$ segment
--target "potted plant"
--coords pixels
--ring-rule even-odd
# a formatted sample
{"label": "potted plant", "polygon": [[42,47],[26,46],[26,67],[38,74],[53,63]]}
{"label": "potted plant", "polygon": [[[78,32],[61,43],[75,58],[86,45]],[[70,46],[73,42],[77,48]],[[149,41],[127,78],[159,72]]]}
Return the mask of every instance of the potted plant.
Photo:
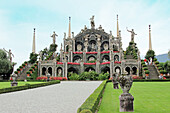
{"label": "potted plant", "polygon": [[161,77],[162,75],[163,77],[164,71],[165,70],[160,70]]}
{"label": "potted plant", "polygon": [[35,70],[35,66],[31,66],[31,67],[33,70],[34,71]]}
{"label": "potted plant", "polygon": [[16,74],[18,74],[18,71],[13,72]]}
{"label": "potted plant", "polygon": [[34,64],[35,68],[37,68],[37,64]]}
{"label": "potted plant", "polygon": [[30,75],[30,71],[27,71],[26,73],[28,78]]}
{"label": "potted plant", "polygon": [[33,71],[33,69],[32,68],[29,69],[30,73],[31,75]]}
{"label": "potted plant", "polygon": [[20,68],[17,69],[19,75],[20,72]]}
{"label": "potted plant", "polygon": [[144,70],[145,71],[149,69],[146,67],[143,68]]}
{"label": "potted plant", "polygon": [[28,63],[26,60],[24,63],[27,67]]}
{"label": "potted plant", "polygon": [[23,68],[25,68],[25,64],[22,64]]}
{"label": "potted plant", "polygon": [[22,72],[23,66],[18,67],[20,68],[20,72],[21,70]]}
{"label": "potted plant", "polygon": [[158,70],[162,70],[162,67],[158,67]]}
{"label": "potted plant", "polygon": [[145,74],[148,78],[150,72],[148,71],[150,70],[146,70],[145,73]]}

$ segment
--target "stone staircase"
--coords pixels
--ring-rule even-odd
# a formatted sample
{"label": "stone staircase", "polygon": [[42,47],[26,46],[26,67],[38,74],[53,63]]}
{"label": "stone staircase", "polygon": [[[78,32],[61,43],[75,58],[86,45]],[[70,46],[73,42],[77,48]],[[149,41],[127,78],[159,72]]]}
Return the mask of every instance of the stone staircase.
{"label": "stone staircase", "polygon": [[133,56],[134,55],[126,55],[126,59],[134,59]]}
{"label": "stone staircase", "polygon": [[27,76],[26,72],[29,71],[30,67],[31,69],[32,64],[28,64],[27,68],[26,66],[25,69],[19,74],[17,79],[20,80],[25,80]]}
{"label": "stone staircase", "polygon": [[158,79],[159,75],[159,73],[157,71],[156,67],[153,65],[147,65],[148,69],[150,73],[149,74],[149,78],[152,79]]}

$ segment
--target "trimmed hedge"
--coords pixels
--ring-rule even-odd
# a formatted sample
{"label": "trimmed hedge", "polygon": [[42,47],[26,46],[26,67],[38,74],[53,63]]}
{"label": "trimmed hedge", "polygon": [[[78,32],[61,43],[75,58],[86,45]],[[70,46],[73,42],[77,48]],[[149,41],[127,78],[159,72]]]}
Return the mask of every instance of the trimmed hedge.
{"label": "trimmed hedge", "polygon": [[[170,79],[133,79],[133,82],[170,82]],[[108,80],[107,82],[112,82],[112,80]]]}
{"label": "trimmed hedge", "polygon": [[85,111],[88,111],[90,113],[94,113],[96,110],[98,106],[100,99],[101,98],[107,82],[106,80],[104,81],[103,81],[99,87],[92,93],[80,107],[79,109],[78,107],[77,113],[85,113]]}
{"label": "trimmed hedge", "polygon": [[0,89],[0,94],[5,93],[17,91],[29,89],[40,87],[54,84],[60,83],[60,81],[58,80],[54,81],[52,81],[43,83],[35,84],[26,84],[23,86],[17,86],[6,88]]}

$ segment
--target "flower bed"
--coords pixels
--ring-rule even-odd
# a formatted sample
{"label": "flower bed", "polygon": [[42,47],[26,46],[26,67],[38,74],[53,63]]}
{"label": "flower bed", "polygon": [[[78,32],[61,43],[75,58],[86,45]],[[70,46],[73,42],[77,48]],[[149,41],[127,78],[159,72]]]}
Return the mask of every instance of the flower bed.
{"label": "flower bed", "polygon": [[73,54],[83,54],[83,52],[73,52]]}
{"label": "flower bed", "polygon": [[101,54],[108,53],[110,53],[110,51],[105,51],[101,52]]}
{"label": "flower bed", "polygon": [[116,61],[113,63],[120,64],[121,64],[121,61]]}
{"label": "flower bed", "polygon": [[115,53],[119,53],[119,51],[112,51]]}
{"label": "flower bed", "polygon": [[[67,78],[65,77],[50,77],[50,80],[67,80]],[[36,80],[47,80],[47,77],[45,76],[40,76],[42,77],[37,77]]]}
{"label": "flower bed", "polygon": [[110,62],[109,62],[104,62],[99,65],[110,64]]}
{"label": "flower bed", "polygon": [[68,64],[75,65],[80,65],[80,63],[70,62],[66,63]]}
{"label": "flower bed", "polygon": [[86,52],[86,54],[97,54],[97,52]]}
{"label": "flower bed", "polygon": [[96,63],[84,63],[84,65],[96,65]]}
{"label": "flower bed", "polygon": [[142,76],[132,75],[132,78],[135,79],[143,79],[143,77]]}
{"label": "flower bed", "polygon": [[63,62],[57,62],[57,64],[63,64]]}

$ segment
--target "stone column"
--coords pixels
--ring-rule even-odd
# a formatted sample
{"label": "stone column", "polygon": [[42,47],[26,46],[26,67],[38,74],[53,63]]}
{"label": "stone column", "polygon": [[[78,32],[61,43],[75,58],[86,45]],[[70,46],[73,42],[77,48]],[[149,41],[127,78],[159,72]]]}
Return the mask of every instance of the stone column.
{"label": "stone column", "polygon": [[73,62],[73,51],[71,49],[70,56],[70,62]]}
{"label": "stone column", "polygon": [[96,60],[96,71],[99,75],[100,71],[100,60]]}
{"label": "stone column", "polygon": [[84,62],[82,60],[80,63],[80,73],[84,72]]}
{"label": "stone column", "polygon": [[73,52],[75,52],[75,39],[73,37]]}

